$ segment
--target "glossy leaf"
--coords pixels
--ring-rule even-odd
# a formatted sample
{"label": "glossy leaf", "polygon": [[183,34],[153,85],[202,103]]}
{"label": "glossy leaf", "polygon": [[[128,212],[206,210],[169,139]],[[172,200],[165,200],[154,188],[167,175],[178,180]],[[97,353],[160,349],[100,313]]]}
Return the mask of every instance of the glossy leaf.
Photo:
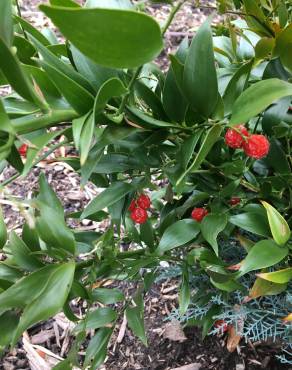
{"label": "glossy leaf", "polygon": [[84,114],[88,112],[92,108],[94,103],[94,99],[92,95],[88,91],[57,69],[51,66],[43,61],[39,62],[58,89],[72,107],[77,113]]}
{"label": "glossy leaf", "polygon": [[0,353],[3,348],[4,347],[8,346],[11,342],[15,331],[18,325],[19,321],[19,317],[16,313],[11,311],[12,312],[7,312],[1,315],[0,316],[0,330],[1,334],[0,339]]}
{"label": "glossy leaf", "polygon": [[131,184],[119,182],[114,183],[95,198],[92,200],[82,213],[81,218],[83,219],[90,215],[95,213],[113,204],[118,201],[122,198],[127,194],[133,190],[133,188]]}
{"label": "glossy leaf", "polygon": [[19,238],[15,232],[11,232],[9,240],[9,249],[11,252],[15,261],[20,268],[30,271],[33,271],[38,269],[44,265],[34,256],[32,255],[30,250],[23,241]]}
{"label": "glossy leaf", "polygon": [[43,45],[46,46],[50,45],[50,43],[48,39],[39,31],[28,22],[24,19],[20,17],[15,15],[14,18],[19,25],[28,33],[34,37],[36,39]]}
{"label": "glossy leaf", "polygon": [[220,136],[220,135],[222,131],[222,127],[219,125],[215,125],[210,129],[209,129],[195,158],[193,162],[190,166],[181,176],[177,181],[176,185],[178,185],[182,182],[186,175],[192,172],[195,172],[200,166]]}
{"label": "glossy leaf", "polygon": [[249,252],[247,256],[242,263],[239,271],[240,271],[241,275],[245,274],[250,271],[257,270],[275,265],[281,261],[287,256],[288,252],[288,248],[283,247],[279,247],[274,241],[270,240],[262,240],[255,244],[253,248]]}
{"label": "glossy leaf", "polygon": [[128,307],[126,310],[126,315],[129,327],[130,327],[133,332],[142,342],[146,347],[147,345],[147,340],[145,332],[144,321],[144,312],[143,314],[144,307],[141,308],[137,306],[135,307]]}
{"label": "glossy leaf", "polygon": [[272,282],[281,284],[288,283],[292,278],[292,267],[291,267],[289,268],[288,268],[276,271],[264,273],[261,273],[257,274],[258,277],[265,280]]}
{"label": "glossy leaf", "polygon": [[[51,7],[42,4],[40,8],[54,23],[59,28],[63,35],[85,55],[97,63],[105,66],[117,68],[135,68],[150,61],[157,56],[162,48],[162,41],[160,27],[152,18],[144,14],[136,12],[123,10],[95,8],[91,9],[75,9]],[[98,37],[99,42],[95,43]]]}
{"label": "glossy leaf", "polygon": [[96,122],[98,118],[101,113],[102,113],[104,108],[105,108],[106,104],[111,98],[116,97],[123,95],[128,92],[127,91],[127,90],[120,79],[116,78],[112,78],[103,83],[103,84],[100,88],[96,96],[94,106],[94,112]]}
{"label": "glossy leaf", "polygon": [[75,8],[79,8],[80,6],[79,4],[72,0],[50,0],[50,4],[54,6],[70,7]]}
{"label": "glossy leaf", "polygon": [[190,302],[190,294],[191,296],[190,288],[189,277],[188,268],[186,264],[182,272],[182,279],[179,291],[179,310],[181,315],[185,314],[189,306]]}
{"label": "glossy leaf", "polygon": [[15,131],[7,113],[6,114],[5,108],[3,104],[2,100],[0,100],[0,131],[3,131],[14,135]]}
{"label": "glossy leaf", "polygon": [[236,215],[231,216],[229,220],[231,223],[243,229],[261,236],[268,237],[270,236],[270,230],[268,220],[264,217],[255,212],[246,212],[248,213],[243,213]]}
{"label": "glossy leaf", "polygon": [[16,57],[12,53],[2,39],[0,37],[0,68],[9,83],[16,92],[25,99],[29,101],[37,104],[43,106],[41,102],[41,98],[38,96],[29,80],[28,76],[24,73],[20,64]]}
{"label": "glossy leaf", "polygon": [[87,159],[93,141],[94,135],[95,122],[93,113],[89,115],[89,116],[82,127],[82,129],[80,137],[79,147],[80,153],[80,163],[82,167],[85,163]]}
{"label": "glossy leaf", "polygon": [[207,242],[211,245],[217,256],[218,256],[218,245],[217,240],[218,234],[224,230],[227,224],[228,220],[226,214],[208,214],[202,221],[200,227],[201,225],[201,231],[203,236]]}
{"label": "glossy leaf", "polygon": [[22,315],[13,340],[14,344],[22,333],[24,331],[33,324],[42,320],[46,320],[58,313],[65,303],[69,293],[73,279],[75,267],[74,263],[70,262],[57,267],[48,280],[44,289],[39,296],[32,300],[25,308]]}
{"label": "glossy leaf", "polygon": [[157,250],[157,254],[161,255],[165,252],[172,249],[183,245],[189,242],[194,239],[199,234],[200,230],[199,224],[195,221],[191,219],[184,219],[179,221],[178,221],[173,224],[167,228],[162,237],[158,246]]}
{"label": "glossy leaf", "polygon": [[74,62],[79,73],[89,81],[97,92],[103,84],[108,80],[114,77],[118,77],[118,73],[119,71],[115,69],[102,66],[95,63],[90,59],[88,58],[72,45],[71,44],[71,48],[70,48]]}
{"label": "glossy leaf", "polygon": [[5,42],[8,47],[11,47],[13,39],[13,32],[12,11],[12,4],[11,0],[1,0],[0,5],[0,39],[1,39]]}
{"label": "glossy leaf", "polygon": [[116,320],[117,319],[117,315],[115,311],[111,308],[109,307],[102,307],[90,312],[89,312],[85,319],[80,322],[74,329],[74,333],[78,333],[79,331],[86,330],[95,329],[107,326],[112,322]]}
{"label": "glossy leaf", "polygon": [[[166,112],[171,119],[175,122],[183,122],[185,115],[187,107],[187,103],[178,85],[177,84],[172,66],[170,66],[166,78],[163,91],[163,105]],[[180,45],[178,50],[176,54],[177,59],[182,63],[184,63],[187,55],[188,44],[188,40],[189,39],[185,38]]]}
{"label": "glossy leaf", "polygon": [[97,288],[92,291],[92,296],[94,300],[99,302],[103,304],[111,304],[123,301],[125,298],[123,292],[116,288],[109,289],[111,288]]}
{"label": "glossy leaf", "polygon": [[112,329],[108,328],[101,328],[94,336],[90,341],[87,348],[84,363],[84,367],[90,366],[90,370],[94,370],[96,369],[102,364],[106,357],[107,351],[106,353],[108,343],[112,333]]}
{"label": "glossy leaf", "polygon": [[292,95],[292,84],[278,79],[272,78],[255,83],[242,93],[237,100],[236,100],[232,110],[232,116],[230,122],[231,125],[235,125],[239,123],[243,123],[248,121],[251,118],[256,116],[267,108],[271,104],[277,100],[283,97],[287,96]]}
{"label": "glossy leaf", "polygon": [[58,265],[49,265],[20,279],[13,285],[2,293],[0,295],[0,314],[10,309],[15,308],[23,308],[33,300],[39,296],[44,289],[50,277],[55,271]]}
{"label": "glossy leaf", "polygon": [[186,60],[184,69],[183,84],[184,92],[187,99],[192,108],[206,118],[210,117],[216,106],[218,97],[218,87],[213,48],[212,35],[210,24],[210,20],[207,20],[198,30],[191,44]]}
{"label": "glossy leaf", "polygon": [[268,203],[264,201],[262,201],[262,203],[265,208],[267,212],[269,224],[270,226],[271,232],[276,243],[280,245],[284,245],[289,240],[291,233],[289,226],[286,221],[276,209]]}
{"label": "glossy leaf", "polygon": [[76,245],[73,233],[68,227],[65,222],[62,214],[55,209],[39,201],[37,204],[40,214],[37,218],[37,222],[36,227],[38,232],[41,239],[51,247],[59,249],[63,249],[71,254],[74,254],[76,249]]}

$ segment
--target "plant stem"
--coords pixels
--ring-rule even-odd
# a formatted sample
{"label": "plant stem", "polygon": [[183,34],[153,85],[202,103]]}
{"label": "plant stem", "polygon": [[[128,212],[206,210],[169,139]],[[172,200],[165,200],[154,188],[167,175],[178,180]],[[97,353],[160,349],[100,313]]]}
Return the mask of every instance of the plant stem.
{"label": "plant stem", "polygon": [[144,66],[139,66],[135,71],[129,83],[128,88],[129,92],[125,95],[124,96],[122,100],[121,104],[116,114],[117,115],[121,114],[123,112],[127,102],[133,86],[141,71],[143,67]]}
{"label": "plant stem", "polygon": [[[17,9],[18,16],[21,18],[22,18],[21,10],[19,5],[19,1],[17,0],[15,0],[16,5]],[[28,37],[24,29],[20,23],[20,27],[24,36],[27,41],[28,39]]]}
{"label": "plant stem", "polygon": [[176,14],[180,9],[182,6],[186,1],[187,0],[182,0],[178,2],[177,5],[172,8],[168,18],[166,22],[166,23],[162,29],[162,35],[164,35],[171,24]]}

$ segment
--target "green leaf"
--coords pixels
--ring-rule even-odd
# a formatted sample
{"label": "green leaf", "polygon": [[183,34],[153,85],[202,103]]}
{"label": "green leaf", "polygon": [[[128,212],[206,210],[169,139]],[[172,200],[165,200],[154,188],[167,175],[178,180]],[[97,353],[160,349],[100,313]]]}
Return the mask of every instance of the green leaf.
{"label": "green leaf", "polygon": [[97,121],[99,117],[99,116],[103,111],[107,103],[111,98],[120,96],[126,94],[128,90],[126,89],[121,80],[115,77],[110,79],[103,83],[98,92],[96,96],[94,106],[94,110],[95,120]]}
{"label": "green leaf", "polygon": [[39,63],[45,70],[60,92],[65,98],[75,111],[80,114],[84,114],[88,112],[92,108],[94,103],[94,99],[92,95],[84,88],[71,79],[69,77],[50,65],[43,61],[39,61]]}
{"label": "green leaf", "polygon": [[214,281],[210,276],[210,281],[217,289],[228,292],[232,292],[236,290],[243,290],[244,288],[241,284],[234,280],[230,280],[225,282],[220,282]]}
{"label": "green leaf", "polygon": [[[184,96],[183,96],[180,88],[177,83],[173,69],[172,64],[168,71],[165,82],[163,90],[163,106],[168,116],[175,122],[183,122],[187,108],[187,103]],[[184,64],[187,54],[188,44],[188,40],[189,39],[185,38],[180,45],[176,55],[178,61]]]}
{"label": "green leaf", "polygon": [[190,166],[180,177],[177,181],[176,186],[178,186],[183,180],[188,173],[197,171],[204,160],[220,136],[220,135],[222,131],[222,127],[219,125],[215,125],[210,129],[209,129],[195,158],[193,162]]}
{"label": "green leaf", "polygon": [[256,57],[259,59],[263,59],[269,56],[273,49],[275,44],[275,39],[273,38],[264,37],[260,39],[256,45],[255,49]]}
{"label": "green leaf", "polygon": [[0,68],[9,83],[14,90],[21,96],[25,99],[38,105],[43,107],[43,103],[40,98],[35,91],[28,77],[24,72],[19,62],[15,56],[5,43],[0,38]]}
{"label": "green leaf", "polygon": [[22,28],[36,39],[43,45],[46,46],[50,45],[50,43],[48,39],[40,32],[28,22],[24,19],[15,15],[14,18],[16,22],[16,23],[20,24]]}
{"label": "green leaf", "polygon": [[118,70],[102,66],[95,63],[90,59],[85,56],[76,48],[72,45],[70,45],[70,48],[74,62],[79,73],[89,81],[96,91],[98,91],[103,83],[110,79],[114,77],[118,77]]}
{"label": "green leaf", "polygon": [[69,229],[64,220],[64,216],[59,212],[55,209],[45,204],[38,200],[37,206],[41,214],[37,218],[37,222],[36,227],[40,237],[48,246],[64,250],[70,253],[70,254],[74,254],[76,249],[76,245],[73,232]]}
{"label": "green leaf", "polygon": [[2,249],[6,243],[7,239],[7,230],[1,206],[0,208],[0,249]]}
{"label": "green leaf", "polygon": [[102,307],[90,312],[89,312],[85,319],[80,322],[74,329],[74,333],[78,333],[79,331],[100,328],[106,326],[117,319],[117,314],[112,308],[108,307]]}
{"label": "green leaf", "polygon": [[167,228],[162,237],[157,250],[157,254],[162,255],[164,252],[183,245],[189,242],[195,238],[198,234],[200,232],[200,228],[199,224],[195,221],[191,219],[185,219],[178,221],[173,224]]}
{"label": "green leaf", "polygon": [[2,293],[0,295],[0,314],[10,309],[15,308],[23,308],[33,300],[40,295],[47,283],[49,278],[54,272],[58,266],[56,265],[49,265],[31,274],[20,279],[13,285]]}
{"label": "green leaf", "polygon": [[15,267],[9,265],[4,262],[1,262],[0,265],[0,280],[4,280],[15,283],[15,282],[23,276],[22,272]]}
{"label": "green leaf", "polygon": [[72,0],[50,0],[50,4],[53,6],[58,6],[65,7],[70,8],[68,7],[76,8],[80,8],[80,5],[74,1]]}
{"label": "green leaf", "polygon": [[72,121],[72,129],[73,137],[76,149],[79,150],[80,150],[80,139],[82,130],[86,122],[86,121],[91,113],[89,113],[77,118]]}
{"label": "green leaf", "polygon": [[224,230],[227,224],[228,220],[228,219],[226,214],[208,214],[202,221],[200,225],[202,234],[206,241],[211,245],[217,256],[218,256],[218,245],[217,240],[218,234]]}
{"label": "green leaf", "polygon": [[84,363],[84,367],[90,366],[90,370],[94,370],[98,368],[104,361],[106,357],[107,351],[107,346],[110,338],[112,334],[112,329],[108,328],[101,328],[90,341],[86,351],[86,354]]}
{"label": "green leaf", "polygon": [[285,269],[271,272],[265,273],[261,273],[257,274],[258,277],[265,280],[275,283],[284,284],[284,283],[288,283],[292,278],[292,267]]}
{"label": "green leaf", "polygon": [[[117,68],[134,68],[153,60],[159,53],[163,47],[160,27],[152,18],[144,14],[132,11],[123,10],[95,8],[91,9],[70,9],[50,7],[42,4],[40,8],[55,24],[66,38],[85,55],[97,63],[105,66]],[[98,37],[99,43],[96,42]]]}
{"label": "green leaf", "polygon": [[11,342],[15,331],[17,327],[19,322],[19,318],[17,314],[14,312],[6,312],[0,316],[0,330],[1,334],[0,338],[0,352],[1,354],[1,349],[4,349],[2,347],[8,346]]}
{"label": "green leaf", "polygon": [[59,59],[52,51],[46,47],[37,39],[33,36],[29,36],[32,42],[42,57],[44,62],[58,71],[68,77],[68,79],[72,80],[89,92],[94,93],[94,90],[89,81],[80,74],[68,64]]}
{"label": "green leaf", "polygon": [[115,288],[110,289],[108,288],[97,288],[92,291],[92,296],[94,300],[99,302],[103,304],[111,304],[123,301],[125,299],[124,295],[119,289]]}
{"label": "green leaf", "polygon": [[247,256],[242,263],[240,269],[240,276],[254,270],[257,270],[275,265],[281,261],[287,256],[288,252],[288,248],[283,247],[279,247],[274,241],[270,240],[262,240],[255,244],[249,252]]}
{"label": "green leaf", "polygon": [[292,84],[278,79],[272,78],[255,83],[242,93],[236,101],[233,107],[231,121],[230,119],[230,124],[233,125],[246,122],[251,118],[256,116],[264,110],[271,104],[275,101],[283,97],[292,95]]}
{"label": "green leaf", "polygon": [[79,147],[80,153],[80,163],[82,167],[84,165],[86,161],[93,141],[94,135],[95,122],[94,118],[94,114],[92,112],[86,120],[82,127],[82,129],[80,137]]}
{"label": "green leaf", "polygon": [[144,307],[139,308],[141,307],[135,306],[137,307],[128,307],[126,310],[126,315],[127,321],[129,326],[133,332],[142,342],[146,347],[147,345],[147,340],[145,332],[144,321]]}
{"label": "green leaf", "polygon": [[143,242],[152,250],[154,249],[154,235],[152,225],[150,221],[148,219],[145,223],[140,225],[140,237]]}
{"label": "green leaf", "polygon": [[210,20],[207,20],[199,29],[192,42],[186,60],[184,70],[183,83],[183,87],[185,95],[193,109],[204,117],[210,117],[216,106],[218,97],[218,87],[213,48],[212,33],[210,25]]}
{"label": "green leaf", "polygon": [[106,189],[89,203],[90,204],[86,207],[81,216],[81,220],[105,208],[110,206],[118,201],[122,198],[127,194],[133,190],[133,186],[131,184],[120,182],[114,182],[110,187]]}
{"label": "green leaf", "polygon": [[13,344],[15,344],[20,335],[28,328],[32,325],[42,320],[46,320],[59,312],[65,303],[70,290],[74,275],[75,263],[71,262],[58,266],[48,279],[45,287],[41,294],[29,303],[25,308],[22,315],[13,340]]}
{"label": "green leaf", "polygon": [[0,131],[3,131],[11,134],[15,133],[15,131],[9,119],[9,117],[5,110],[2,100],[0,100]]}
{"label": "green leaf", "polygon": [[267,218],[255,212],[246,212],[248,213],[243,213],[236,215],[230,217],[229,221],[233,224],[243,229],[261,236],[268,237],[270,236],[270,230]]}
{"label": "green leaf", "polygon": [[224,93],[223,99],[224,103],[224,109],[225,115],[227,115],[231,113],[233,106],[234,103],[239,96],[246,87],[252,66],[252,61],[250,62],[245,64],[240,67],[233,76],[229,82]]}
{"label": "green leaf", "polygon": [[35,256],[31,255],[31,251],[26,245],[17,235],[15,232],[11,232],[9,240],[9,249],[11,252],[13,256],[13,258],[19,267],[29,271],[33,271],[43,266],[43,265]]}
{"label": "green leaf", "polygon": [[68,359],[66,359],[60,362],[55,366],[54,365],[53,370],[72,370],[72,365]]}
{"label": "green leaf", "polygon": [[12,5],[11,0],[1,0],[0,5],[0,39],[2,39],[8,47],[11,47],[13,40],[13,32],[12,11]]}
{"label": "green leaf", "polygon": [[133,5],[130,0],[87,0],[85,4],[85,7],[94,8],[102,8],[121,9],[132,9],[133,7]]}
{"label": "green leaf", "polygon": [[182,280],[179,292],[179,311],[181,315],[184,315],[186,312],[189,306],[190,302],[190,294],[191,294],[190,290],[189,279],[188,266],[186,265],[183,270],[182,276]]}
{"label": "green leaf", "polygon": [[264,201],[262,201],[262,203],[266,210],[267,211],[268,219],[271,231],[273,238],[277,244],[282,245],[286,244],[290,237],[291,233],[289,226],[286,221],[276,209],[268,203]]}

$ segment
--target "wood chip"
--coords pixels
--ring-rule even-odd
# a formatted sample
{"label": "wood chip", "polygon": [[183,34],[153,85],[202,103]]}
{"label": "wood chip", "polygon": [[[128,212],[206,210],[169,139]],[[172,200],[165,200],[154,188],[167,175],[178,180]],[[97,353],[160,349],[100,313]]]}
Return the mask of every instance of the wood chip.
{"label": "wood chip", "polygon": [[199,363],[194,363],[186,365],[179,367],[170,369],[173,370],[197,370],[201,369],[202,365]]}

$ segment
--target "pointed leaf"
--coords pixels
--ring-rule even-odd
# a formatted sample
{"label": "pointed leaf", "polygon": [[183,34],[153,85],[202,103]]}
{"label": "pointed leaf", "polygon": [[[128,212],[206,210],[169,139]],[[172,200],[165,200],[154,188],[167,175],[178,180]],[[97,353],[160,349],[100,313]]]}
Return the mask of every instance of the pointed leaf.
{"label": "pointed leaf", "polygon": [[[105,66],[117,68],[133,68],[138,67],[150,61],[157,56],[162,48],[162,40],[160,27],[152,18],[142,13],[132,11],[112,9],[92,8],[75,9],[51,7],[42,4],[40,8],[54,23],[60,30],[65,37],[85,55],[97,63]],[[95,42],[98,37],[99,43]]]}
{"label": "pointed leaf", "polygon": [[270,105],[274,102],[283,97],[292,95],[292,84],[275,78],[272,78],[255,83],[242,93],[235,102],[232,111],[232,116],[230,122],[231,125],[234,125],[247,122],[251,118],[256,116],[263,111]]}
{"label": "pointed leaf", "polygon": [[272,282],[281,284],[288,283],[292,278],[292,267],[285,269],[271,272],[265,273],[261,273],[257,274],[258,277],[265,280]]}
{"label": "pointed leaf", "polygon": [[213,48],[212,33],[210,25],[210,20],[207,20],[199,29],[192,42],[186,60],[184,69],[183,84],[184,92],[187,99],[192,108],[206,118],[210,117],[216,106],[218,95],[218,87]]}
{"label": "pointed leaf", "polygon": [[110,338],[112,334],[112,329],[110,328],[101,328],[90,341],[86,351],[86,354],[84,363],[84,367],[86,367],[90,365],[90,370],[94,370],[98,368],[104,361],[106,357],[107,351],[107,346]]}
{"label": "pointed leaf", "polygon": [[0,249],[2,249],[6,243],[7,239],[7,230],[1,206],[0,208]]}
{"label": "pointed leaf", "polygon": [[173,224],[167,228],[162,237],[160,241],[159,245],[157,249],[157,254],[162,255],[164,252],[183,245],[189,242],[195,238],[198,234],[200,232],[200,228],[199,224],[195,221],[191,219],[185,219],[178,221]]}
{"label": "pointed leaf", "polygon": [[283,247],[279,247],[274,241],[270,240],[262,240],[254,245],[254,246],[249,252],[247,256],[242,263],[239,271],[240,271],[241,275],[245,274],[250,271],[257,270],[275,265],[281,261],[287,256],[288,252],[288,248]]}
{"label": "pointed leaf", "polygon": [[218,234],[224,230],[227,224],[228,220],[227,215],[225,214],[208,214],[202,221],[200,227],[201,225],[201,231],[203,236],[207,242],[211,245],[217,256],[218,256],[218,245],[217,240]]}
{"label": "pointed leaf", "polygon": [[284,245],[289,240],[291,233],[289,226],[286,221],[276,209],[268,203],[264,201],[262,201],[262,203],[265,208],[267,212],[271,232],[276,243],[280,245]]}
{"label": "pointed leaf", "polygon": [[95,198],[92,200],[82,213],[81,218],[83,219],[90,215],[95,213],[113,204],[118,201],[122,198],[127,194],[133,190],[133,186],[131,184],[119,182],[114,183]]}
{"label": "pointed leaf", "polygon": [[13,31],[12,10],[12,5],[11,0],[1,0],[0,5],[0,39],[1,39],[5,42],[8,47],[11,47],[13,39]]}
{"label": "pointed leaf", "polygon": [[144,308],[143,306],[141,311],[140,307],[136,306],[137,307],[128,307],[126,310],[126,315],[129,327],[130,327],[133,332],[142,342],[146,347],[147,345],[147,340],[145,332],[144,321],[144,316],[143,312]]}
{"label": "pointed leaf", "polygon": [[74,276],[75,264],[71,262],[58,266],[50,276],[44,289],[40,295],[25,307],[15,334],[13,344],[25,330],[32,325],[42,320],[46,320],[58,313],[65,303],[69,293]]}

